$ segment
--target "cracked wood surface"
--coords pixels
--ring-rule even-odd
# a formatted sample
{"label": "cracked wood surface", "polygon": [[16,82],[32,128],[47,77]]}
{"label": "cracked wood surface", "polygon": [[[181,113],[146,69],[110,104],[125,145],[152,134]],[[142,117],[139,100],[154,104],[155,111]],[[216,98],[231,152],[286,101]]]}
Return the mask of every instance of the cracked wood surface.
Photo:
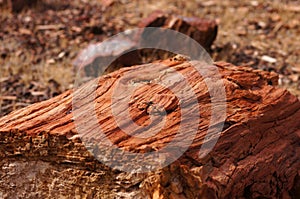
{"label": "cracked wood surface", "polygon": [[[16,196],[42,198],[51,198],[61,196],[68,198],[80,197],[93,198],[252,198],[264,197],[271,198],[299,198],[300,177],[300,101],[287,91],[277,87],[277,74],[270,73],[220,62],[215,63],[222,77],[226,92],[227,116],[221,135],[216,145],[207,157],[200,158],[198,154],[208,128],[211,108],[209,92],[204,80],[188,61],[165,60],[161,63],[183,75],[196,94],[199,105],[199,128],[189,148],[179,159],[168,166],[155,172],[144,174],[131,174],[111,169],[95,159],[82,143],[77,134],[78,126],[89,136],[95,136],[96,140],[101,141],[102,137],[97,137],[96,129],[100,127],[109,140],[123,150],[138,153],[159,150],[173,139],[180,125],[181,112],[178,99],[170,90],[155,84],[155,80],[141,73],[148,74],[158,68],[155,63],[124,68],[83,85],[76,90],[78,101],[72,109],[73,91],[71,90],[51,99],[14,112],[0,119],[0,148],[1,152],[0,191],[1,198],[11,198]],[[141,125],[148,125],[150,121],[149,115],[152,111],[160,113],[160,107],[153,104],[158,103],[166,109],[166,122],[161,131],[153,136],[143,139],[126,134],[117,126],[110,109],[112,103],[111,98],[118,80],[126,76],[127,78],[138,77],[131,83],[140,85],[129,102],[130,115],[135,123]],[[89,87],[94,87],[96,95],[93,101],[96,106],[89,106],[91,93]],[[88,120],[92,110],[96,112],[97,122]],[[74,110],[82,116],[80,120],[74,123]],[[162,74],[156,80],[165,78],[166,70],[157,69]],[[217,89],[221,82],[215,81],[211,86]],[[120,103],[120,110],[126,109],[127,104]],[[175,86],[185,86],[179,81]],[[188,136],[193,132],[187,131],[184,136]],[[188,120],[185,125],[196,121]],[[135,136],[143,132],[135,131]],[[107,153],[111,152],[108,148]]]}

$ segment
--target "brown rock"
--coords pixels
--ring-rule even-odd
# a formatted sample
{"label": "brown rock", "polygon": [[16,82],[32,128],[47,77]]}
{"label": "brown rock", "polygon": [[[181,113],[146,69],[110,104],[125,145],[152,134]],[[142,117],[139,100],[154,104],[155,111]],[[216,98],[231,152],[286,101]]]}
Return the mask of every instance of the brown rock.
{"label": "brown rock", "polygon": [[186,17],[178,15],[170,15],[159,11],[154,12],[148,17],[144,19],[140,22],[139,27],[143,28],[146,27],[157,27],[166,28],[178,31],[189,36],[190,37],[195,40],[207,50],[210,50],[212,44],[216,38],[217,34],[218,28],[216,21],[214,20],[203,19],[195,17]]}
{"label": "brown rock", "polygon": [[114,71],[122,67],[131,66],[137,64],[141,64],[142,62],[141,58],[136,50],[137,46],[137,39],[131,38],[124,35],[126,34],[120,34],[100,43],[91,44],[79,53],[79,54],[74,61],[73,64],[76,71],[82,71],[88,76],[96,77],[103,74]]}
{"label": "brown rock", "polygon": [[[73,93],[71,90],[51,99],[14,112],[0,119],[0,198],[13,198],[17,196],[21,198],[121,198],[167,198],[179,198],[299,198],[300,168],[300,101],[287,91],[276,87],[278,77],[274,74],[244,67],[238,67],[225,63],[216,63],[224,83],[227,97],[227,116],[221,135],[212,151],[205,157],[198,156],[201,145],[212,140],[204,140],[211,116],[209,94],[204,82],[215,78],[214,74],[209,78],[201,77],[193,68],[190,62],[176,62],[167,60],[162,63],[167,67],[164,71],[156,63],[125,68],[85,84]],[[147,138],[136,137],[144,132],[135,131],[135,137],[129,135],[119,128],[111,112],[112,100],[111,96],[119,80],[126,78],[137,87],[128,103],[122,103],[117,106],[122,109],[128,104],[130,116],[137,124],[148,126],[150,119],[147,113],[149,107],[163,107],[169,103],[162,98],[160,104],[151,103],[151,98],[156,94],[169,99],[173,93],[164,87],[155,84],[155,70],[163,73],[159,78],[162,82],[171,69],[181,73],[195,91],[200,109],[199,128],[190,146],[179,159],[162,169],[148,173],[128,173],[111,168],[97,160],[92,154],[97,155],[101,149],[91,142],[83,142],[87,135],[102,142],[105,138],[96,130],[100,127],[109,140],[125,152],[140,153],[159,150],[172,140],[180,125],[198,122],[193,120],[180,121],[180,114],[179,100],[173,100],[177,105],[167,111],[165,124],[162,131]],[[181,145],[174,149],[150,161],[164,161],[180,151]],[[103,151],[120,162],[125,158],[125,154],[119,154],[108,146]],[[140,160],[133,157],[121,169],[138,165]],[[96,89],[93,106],[89,108],[91,87]],[[219,84],[213,80],[212,90],[217,89]],[[77,95],[81,100],[74,103],[72,97]],[[91,121],[92,110],[98,116]],[[180,80],[173,86],[184,86]],[[173,178],[179,179],[180,183],[174,184]],[[191,136],[191,132],[187,131],[185,137]],[[124,125],[124,129],[132,127]],[[93,126],[95,121],[97,126]]]}
{"label": "brown rock", "polygon": [[[190,41],[179,41],[182,37],[176,37],[175,34],[144,29],[142,28],[152,27],[165,28],[174,30],[183,33],[199,43],[208,52],[217,35],[218,26],[214,20],[210,20],[193,17],[189,17],[170,15],[160,12],[154,12],[147,18],[142,20],[139,25],[140,30],[128,31],[117,35],[99,43],[91,44],[86,48],[81,51],[75,59],[73,63],[76,72],[82,69],[85,75],[94,77],[114,71],[123,67],[152,62],[156,60],[166,59],[179,53],[191,56],[192,53],[199,53],[199,46],[192,45]],[[163,47],[179,52],[169,52]],[[157,47],[156,48],[144,47],[149,45]]]}

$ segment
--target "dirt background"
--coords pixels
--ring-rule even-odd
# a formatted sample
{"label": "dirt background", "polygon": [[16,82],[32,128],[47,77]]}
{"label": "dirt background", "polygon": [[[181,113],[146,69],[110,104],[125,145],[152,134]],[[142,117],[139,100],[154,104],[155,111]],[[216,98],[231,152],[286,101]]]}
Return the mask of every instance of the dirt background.
{"label": "dirt background", "polygon": [[274,71],[280,74],[279,85],[286,88],[294,94],[300,97],[300,5],[298,1],[284,0],[265,1],[261,0],[247,1],[212,0],[205,1],[153,0],[76,0],[72,1],[42,0],[33,5],[17,8],[9,7],[5,0],[0,0],[0,92],[0,117],[14,110],[19,109],[33,103],[47,99],[57,95],[68,89],[73,88],[76,71],[73,70],[72,62],[81,49],[85,48],[90,43],[99,42],[117,33],[137,26],[141,19],[146,17],[152,12],[156,10],[187,16],[194,16],[202,18],[215,19],[219,25],[218,35],[210,53],[215,61],[223,60],[238,65],[245,65],[268,71]]}

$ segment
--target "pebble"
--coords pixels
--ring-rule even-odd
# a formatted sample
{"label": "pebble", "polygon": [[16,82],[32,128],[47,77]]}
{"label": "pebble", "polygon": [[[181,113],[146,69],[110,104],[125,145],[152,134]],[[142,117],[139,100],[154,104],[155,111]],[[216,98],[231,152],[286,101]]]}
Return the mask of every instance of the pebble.
{"label": "pebble", "polygon": [[276,63],[277,61],[278,60],[274,58],[266,55],[263,55],[261,58],[261,60],[271,63]]}

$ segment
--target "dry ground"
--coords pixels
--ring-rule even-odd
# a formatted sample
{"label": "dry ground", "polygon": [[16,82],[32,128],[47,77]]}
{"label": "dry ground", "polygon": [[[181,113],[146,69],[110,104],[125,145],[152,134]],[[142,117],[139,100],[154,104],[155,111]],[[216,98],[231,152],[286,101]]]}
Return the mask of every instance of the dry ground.
{"label": "dry ground", "polygon": [[280,86],[284,87],[300,97],[300,6],[298,1],[281,0],[267,1],[259,0],[255,1],[203,0],[186,1],[174,0],[114,0],[93,0],[57,1],[43,0],[30,9],[25,9],[18,13],[12,13],[5,7],[0,8],[0,68],[0,116],[38,101],[47,99],[73,87],[74,75],[72,62],[79,51],[91,43],[99,41],[126,29],[136,27],[140,20],[156,9],[187,16],[195,16],[205,18],[216,19],[219,24],[219,33],[210,53],[216,61],[224,60],[239,65],[246,65],[264,70],[278,72],[280,76]]}

